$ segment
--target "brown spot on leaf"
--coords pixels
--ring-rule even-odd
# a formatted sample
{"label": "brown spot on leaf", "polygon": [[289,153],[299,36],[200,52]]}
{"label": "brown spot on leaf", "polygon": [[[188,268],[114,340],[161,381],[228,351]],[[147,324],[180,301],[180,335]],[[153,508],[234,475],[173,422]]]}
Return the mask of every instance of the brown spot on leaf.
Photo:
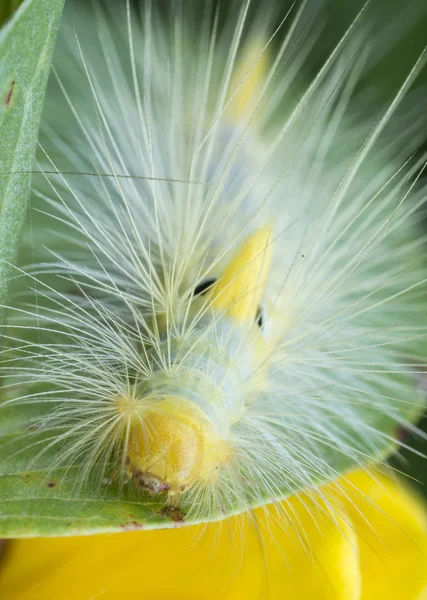
{"label": "brown spot on leaf", "polygon": [[133,521],[129,523],[121,524],[120,526],[123,531],[131,531],[136,530],[143,529],[143,525],[140,523],[134,520]]}
{"label": "brown spot on leaf", "polygon": [[15,80],[12,80],[8,91],[5,98],[4,103],[7,106],[5,107],[10,107],[10,105],[14,91],[16,82]]}
{"label": "brown spot on leaf", "polygon": [[396,438],[398,442],[403,443],[406,441],[409,435],[409,430],[406,426],[400,425],[397,429],[396,434]]}
{"label": "brown spot on leaf", "polygon": [[174,522],[178,525],[180,524],[184,524],[186,515],[180,508],[172,506],[165,506],[159,511],[159,515],[168,518]]}
{"label": "brown spot on leaf", "polygon": [[48,485],[49,488],[51,488],[55,487],[56,484],[53,482],[49,482]]}

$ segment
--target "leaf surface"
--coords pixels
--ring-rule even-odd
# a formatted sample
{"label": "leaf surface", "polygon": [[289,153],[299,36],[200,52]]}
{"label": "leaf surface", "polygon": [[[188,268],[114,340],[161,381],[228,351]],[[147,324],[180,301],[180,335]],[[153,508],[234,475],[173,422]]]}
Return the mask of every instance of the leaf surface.
{"label": "leaf surface", "polygon": [[[62,11],[64,0],[26,0],[0,33],[0,307],[7,303],[9,286],[15,264],[30,193],[30,172],[35,151],[42,109],[54,45]],[[0,316],[5,311],[0,308]]]}

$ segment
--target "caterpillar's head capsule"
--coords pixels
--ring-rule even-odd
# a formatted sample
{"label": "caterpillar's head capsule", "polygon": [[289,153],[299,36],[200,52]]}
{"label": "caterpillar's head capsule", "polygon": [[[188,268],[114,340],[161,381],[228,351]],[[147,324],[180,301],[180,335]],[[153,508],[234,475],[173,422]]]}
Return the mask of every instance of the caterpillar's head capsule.
{"label": "caterpillar's head capsule", "polygon": [[[155,494],[166,492],[173,497],[182,494],[198,481],[213,481],[218,475],[219,469],[233,459],[233,451],[230,439],[232,426],[244,412],[247,400],[243,384],[258,352],[256,336],[248,336],[247,332],[256,322],[259,303],[265,285],[266,273],[270,260],[269,251],[270,228],[265,228],[248,237],[225,268],[222,276],[208,293],[206,301],[209,305],[215,327],[195,351],[193,339],[188,340],[188,347],[178,349],[169,347],[168,355],[173,364],[185,355],[188,372],[182,369],[173,374],[157,370],[150,385],[136,386],[133,399],[122,399],[117,402],[117,408],[126,424],[126,460],[128,473],[142,486]],[[240,354],[251,358],[246,361]]]}
{"label": "caterpillar's head capsule", "polygon": [[155,403],[144,415],[141,423],[134,424],[131,429],[128,450],[128,468],[139,484],[155,493],[167,492],[171,495],[180,495],[198,480],[203,479],[207,480],[215,477],[218,467],[230,459],[231,451],[224,440],[220,439],[213,425],[202,411],[195,403],[179,397],[167,397]]}

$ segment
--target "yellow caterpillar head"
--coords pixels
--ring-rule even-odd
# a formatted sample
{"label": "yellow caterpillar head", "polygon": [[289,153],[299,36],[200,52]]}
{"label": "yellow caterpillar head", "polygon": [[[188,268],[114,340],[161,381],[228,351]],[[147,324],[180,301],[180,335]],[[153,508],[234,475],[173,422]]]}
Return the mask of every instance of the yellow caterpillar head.
{"label": "yellow caterpillar head", "polygon": [[212,479],[220,465],[230,459],[231,452],[226,442],[220,439],[213,425],[206,417],[196,404],[183,398],[171,396],[160,400],[144,414],[141,423],[137,423],[133,426],[128,449],[129,471],[136,479],[138,483],[155,493],[167,491],[171,495],[181,494],[199,479]]}

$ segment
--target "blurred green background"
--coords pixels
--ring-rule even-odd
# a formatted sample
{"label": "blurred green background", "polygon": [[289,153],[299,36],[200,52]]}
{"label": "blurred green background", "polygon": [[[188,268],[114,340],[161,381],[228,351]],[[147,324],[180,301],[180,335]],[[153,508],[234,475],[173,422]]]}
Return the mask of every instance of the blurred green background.
{"label": "blurred green background", "polygon": [[0,0],[0,26],[17,8],[22,0]]}

